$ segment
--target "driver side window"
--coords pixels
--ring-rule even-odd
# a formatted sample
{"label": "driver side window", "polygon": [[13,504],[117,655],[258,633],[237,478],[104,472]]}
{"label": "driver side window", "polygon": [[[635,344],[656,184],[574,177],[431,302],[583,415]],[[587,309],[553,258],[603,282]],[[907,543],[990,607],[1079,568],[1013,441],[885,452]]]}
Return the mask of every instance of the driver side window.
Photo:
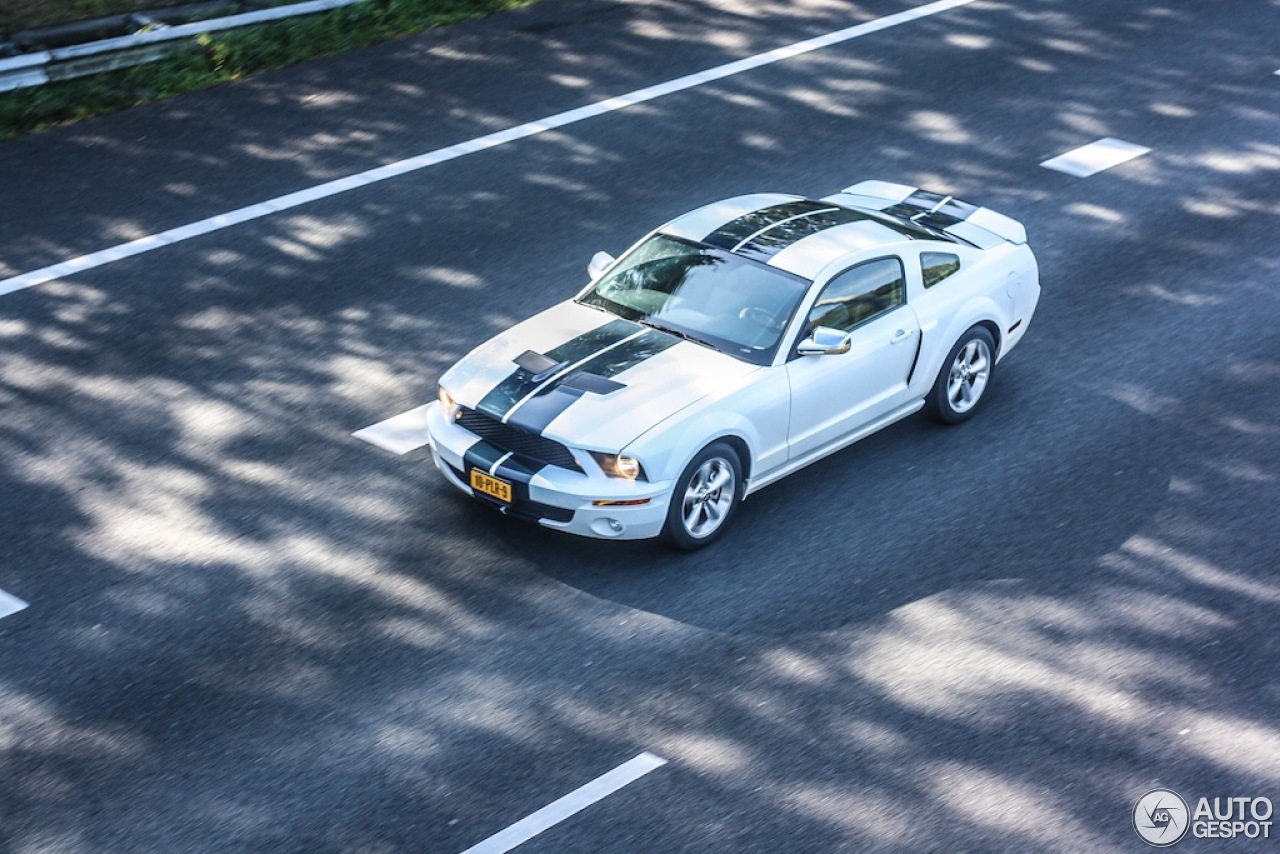
{"label": "driver side window", "polygon": [[855,266],[838,275],[825,287],[810,311],[806,326],[808,334],[820,326],[846,331],[903,304],[905,297],[903,266],[899,258],[891,257],[865,262]]}

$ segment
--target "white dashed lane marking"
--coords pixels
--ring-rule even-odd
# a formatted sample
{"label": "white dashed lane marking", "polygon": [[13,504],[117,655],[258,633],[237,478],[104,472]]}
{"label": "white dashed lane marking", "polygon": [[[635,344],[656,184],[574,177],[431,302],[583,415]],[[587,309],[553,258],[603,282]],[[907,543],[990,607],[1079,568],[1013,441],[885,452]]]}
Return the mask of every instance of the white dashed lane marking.
{"label": "white dashed lane marking", "polygon": [[429,443],[426,418],[428,404],[397,415],[352,433],[354,437],[361,439],[396,454],[405,454]]}
{"label": "white dashed lane marking", "polygon": [[1152,149],[1114,138],[1104,138],[1045,161],[1039,165],[1077,177],[1087,177],[1149,153]]}
{"label": "white dashed lane marking", "polygon": [[667,763],[667,759],[645,752],[579,788],[494,835],[467,849],[461,854],[503,854]]}
{"label": "white dashed lane marking", "polygon": [[28,603],[0,589],[0,618],[6,617],[24,609],[28,607]]}
{"label": "white dashed lane marking", "polygon": [[5,279],[0,279],[0,295],[8,294],[285,210],[419,170],[463,156],[482,151],[722,79],[973,3],[976,0],[937,0],[933,2],[662,83],[366,171],[155,234]]}

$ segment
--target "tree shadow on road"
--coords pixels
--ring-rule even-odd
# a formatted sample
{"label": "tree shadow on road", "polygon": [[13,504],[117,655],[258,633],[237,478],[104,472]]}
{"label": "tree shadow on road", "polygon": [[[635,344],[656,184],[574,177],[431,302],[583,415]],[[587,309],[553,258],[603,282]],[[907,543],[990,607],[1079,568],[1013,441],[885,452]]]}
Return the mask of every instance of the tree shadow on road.
{"label": "tree shadow on road", "polygon": [[[829,53],[537,139],[497,159],[465,158],[450,168],[196,240],[6,298],[0,370],[1,586],[33,604],[0,623],[0,840],[11,850],[459,851],[644,749],[673,760],[657,783],[545,844],[557,850],[865,850],[1132,850],[1131,803],[1159,783],[1196,796],[1265,794],[1277,785],[1276,541],[1258,533],[1276,490],[1278,341],[1258,319],[1274,316],[1276,257],[1239,258],[1234,247],[1275,231],[1275,158],[1264,90],[1227,51],[1222,84],[1199,89],[1177,66],[1133,71],[1134,108],[1110,110],[1106,85],[1087,72],[1150,38],[1177,41],[1181,12],[1113,13],[1146,30],[1090,23],[1062,3],[972,10],[895,33],[895,43]],[[963,192],[1028,221],[1047,284],[1033,333],[1003,368],[986,412],[958,431],[909,420],[753,497],[726,543],[698,557],[676,557],[653,545],[575,541],[491,515],[440,482],[421,452],[396,458],[351,439],[349,432],[431,399],[438,373],[476,343],[573,291],[587,258],[702,200],[763,188],[828,192],[867,173]],[[490,24],[375,51],[360,78],[339,60],[64,132],[47,157],[103,146],[64,195],[90,194],[82,211],[38,203],[34,178],[13,191],[32,219],[4,222],[9,273],[173,225],[392,158],[542,115],[555,99],[514,89],[487,106],[441,94],[475,66],[442,61],[486,45]],[[546,44],[545,64],[526,72],[586,98],[632,89],[701,38],[703,66],[765,45],[781,4],[709,25],[689,10],[625,5],[592,23],[585,52],[557,26],[512,36]],[[1234,129],[1231,142],[1197,140],[1086,187],[1018,169],[1098,135],[1143,129],[1166,139],[1208,117]],[[988,106],[1009,119],[1002,139],[986,139],[914,74],[950,61],[956,48],[969,52],[957,75],[1026,83]],[[209,128],[190,119],[230,104],[253,113],[220,147],[174,156],[153,182],[159,152]],[[114,210],[94,204],[96,174],[140,189]],[[821,7],[792,28],[820,32],[848,10]],[[609,93],[575,82],[573,65],[601,73]],[[1053,75],[1070,91],[1053,101],[1030,81]],[[649,135],[640,164],[622,155],[640,126]],[[298,118],[311,109],[342,124],[324,133]],[[31,168],[36,152],[18,145],[8,170]],[[286,147],[272,145],[291,122],[308,129]],[[159,137],[124,143],[131,121]],[[793,156],[795,127],[816,159]],[[1204,329],[1230,330],[1216,354]],[[918,66],[890,62],[905,44]],[[1202,33],[1213,50],[1232,33]]]}

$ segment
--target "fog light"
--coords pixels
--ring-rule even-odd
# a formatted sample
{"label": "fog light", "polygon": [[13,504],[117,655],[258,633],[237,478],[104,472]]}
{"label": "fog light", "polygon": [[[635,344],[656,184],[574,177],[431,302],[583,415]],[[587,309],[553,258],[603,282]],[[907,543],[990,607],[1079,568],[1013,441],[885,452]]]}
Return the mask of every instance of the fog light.
{"label": "fog light", "polygon": [[598,535],[604,537],[615,537],[620,535],[625,531],[625,527],[621,522],[616,519],[605,517],[593,520],[590,524],[591,530]]}

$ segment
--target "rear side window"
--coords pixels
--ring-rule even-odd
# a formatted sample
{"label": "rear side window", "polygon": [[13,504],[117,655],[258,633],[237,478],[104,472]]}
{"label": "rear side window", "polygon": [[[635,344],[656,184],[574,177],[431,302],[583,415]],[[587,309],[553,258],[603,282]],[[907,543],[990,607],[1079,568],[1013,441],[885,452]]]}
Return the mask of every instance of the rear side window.
{"label": "rear side window", "polygon": [[920,255],[924,288],[929,288],[960,270],[960,260],[958,256],[950,253],[934,252],[924,252]]}

